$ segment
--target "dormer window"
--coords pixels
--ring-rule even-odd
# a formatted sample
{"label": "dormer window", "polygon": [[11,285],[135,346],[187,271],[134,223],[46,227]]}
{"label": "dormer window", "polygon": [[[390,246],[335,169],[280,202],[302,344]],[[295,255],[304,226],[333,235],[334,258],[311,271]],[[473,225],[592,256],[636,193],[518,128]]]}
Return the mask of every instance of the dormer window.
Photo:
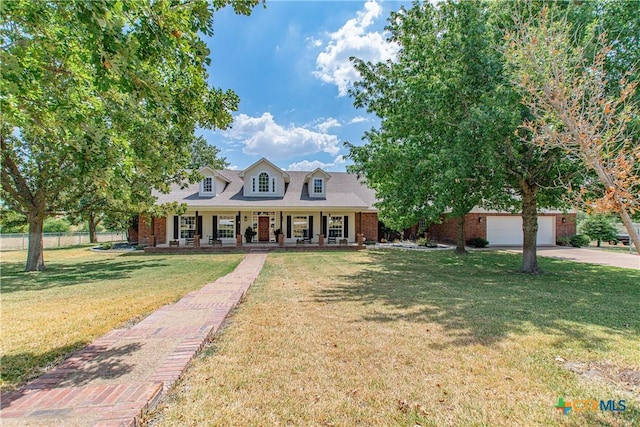
{"label": "dormer window", "polygon": [[209,176],[206,176],[201,182],[200,195],[203,196],[209,196],[214,194],[214,181],[213,177]]}
{"label": "dormer window", "polygon": [[271,176],[266,172],[261,172],[256,178],[255,175],[252,179],[252,193],[267,193],[271,194],[276,192],[276,178]]}
{"label": "dormer window", "polygon": [[315,178],[314,177],[313,182],[312,190],[314,194],[320,194],[324,193],[324,180],[321,178]]}
{"label": "dormer window", "polygon": [[258,192],[269,192],[269,176],[266,172],[262,172],[259,176],[258,181]]}
{"label": "dormer window", "polygon": [[287,185],[290,181],[290,176],[275,165],[263,158],[258,161],[237,175],[243,179],[243,188],[242,192],[245,197],[259,197],[269,198],[276,197],[283,197],[287,188]]}

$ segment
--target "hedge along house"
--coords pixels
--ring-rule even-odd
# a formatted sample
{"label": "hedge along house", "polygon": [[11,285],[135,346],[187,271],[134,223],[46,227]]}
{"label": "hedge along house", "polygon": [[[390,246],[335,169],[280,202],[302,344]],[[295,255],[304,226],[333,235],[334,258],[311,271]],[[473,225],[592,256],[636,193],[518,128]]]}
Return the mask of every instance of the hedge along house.
{"label": "hedge along house", "polygon": [[284,171],[264,158],[242,171],[230,170],[214,170],[206,166],[199,171],[205,179],[181,189],[179,185],[174,185],[169,194],[156,194],[159,204],[174,202],[186,204],[187,210],[183,215],[153,219],[154,229],[141,217],[139,223],[139,244],[172,244],[182,246],[190,242],[198,235],[202,244],[238,244],[244,240],[247,227],[252,231],[251,242],[268,243],[277,241],[276,231],[281,230],[285,244],[306,243],[320,243],[321,234],[326,243],[356,243],[357,235],[362,234],[366,240],[377,240],[378,227],[377,210],[373,205],[376,200],[375,193],[360,181],[355,175],[343,172],[328,172],[318,169],[311,172]]}

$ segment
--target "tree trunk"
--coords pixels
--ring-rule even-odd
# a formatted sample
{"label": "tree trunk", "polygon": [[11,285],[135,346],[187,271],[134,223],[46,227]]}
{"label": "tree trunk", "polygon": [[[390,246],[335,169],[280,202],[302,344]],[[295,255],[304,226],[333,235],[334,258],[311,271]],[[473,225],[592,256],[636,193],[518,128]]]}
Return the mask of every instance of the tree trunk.
{"label": "tree trunk", "polygon": [[586,157],[586,163],[594,169],[600,181],[604,186],[605,189],[613,188],[614,190],[613,197],[615,206],[624,226],[629,234],[630,238],[639,254],[640,256],[640,237],[633,227],[633,224],[628,212],[627,207],[619,192],[611,177],[607,173],[606,169],[596,156]]}
{"label": "tree trunk", "polygon": [[89,215],[88,223],[89,231],[89,239],[90,243],[97,243],[97,238],[96,233],[97,225],[95,213],[91,212]]}
{"label": "tree trunk", "polygon": [[464,215],[458,219],[457,224],[457,239],[455,253],[458,254],[467,254],[465,246],[464,223]]}
{"label": "tree trunk", "polygon": [[29,239],[27,259],[25,270],[26,272],[33,271],[41,271],[45,269],[43,254],[43,233],[44,215],[40,213],[38,214],[29,214],[27,217],[29,228]]}
{"label": "tree trunk", "polygon": [[542,272],[537,263],[537,232],[538,228],[537,213],[537,201],[536,199],[537,187],[529,184],[523,181],[521,185],[523,202],[522,214],[523,222],[523,255],[521,267],[519,271],[523,273],[534,274],[540,274]]}
{"label": "tree trunk", "polygon": [[619,215],[628,233],[629,233],[630,239],[635,247],[640,257],[640,236],[633,227],[632,221],[628,213],[625,209],[620,209]]}

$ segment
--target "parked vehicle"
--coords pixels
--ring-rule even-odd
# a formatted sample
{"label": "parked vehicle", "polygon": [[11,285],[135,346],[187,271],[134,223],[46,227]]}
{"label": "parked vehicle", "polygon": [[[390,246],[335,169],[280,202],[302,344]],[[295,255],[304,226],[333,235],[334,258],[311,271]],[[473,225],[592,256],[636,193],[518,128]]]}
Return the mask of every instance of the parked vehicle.
{"label": "parked vehicle", "polygon": [[621,243],[624,245],[628,246],[630,243],[630,236],[627,234],[617,234],[614,240],[609,241],[609,244],[616,245],[617,245],[619,241]]}

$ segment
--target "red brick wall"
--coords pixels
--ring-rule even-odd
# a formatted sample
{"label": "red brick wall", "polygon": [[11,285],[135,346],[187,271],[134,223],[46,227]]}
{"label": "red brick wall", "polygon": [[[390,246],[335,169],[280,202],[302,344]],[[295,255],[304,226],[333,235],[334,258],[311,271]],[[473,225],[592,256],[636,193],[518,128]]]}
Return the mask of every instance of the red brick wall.
{"label": "red brick wall", "polygon": [[453,219],[445,219],[442,223],[438,224],[430,224],[428,234],[429,238],[437,241],[444,242],[455,242],[457,237],[457,222]]}
{"label": "red brick wall", "polygon": [[138,228],[131,227],[128,229],[128,233],[129,241],[133,243],[134,242],[138,243]]}
{"label": "red brick wall", "polygon": [[482,238],[486,240],[486,215],[482,214],[471,213],[465,216],[465,240],[476,238]]}
{"label": "red brick wall", "polygon": [[377,213],[356,213],[355,220],[356,218],[356,234],[363,234],[366,240],[378,241],[378,218]]}
{"label": "red brick wall", "polygon": [[[447,218],[440,224],[432,224],[429,228],[429,235],[431,239],[438,241],[455,243],[457,238],[457,219],[451,218]],[[486,226],[484,217],[487,215],[474,213],[465,215],[465,240],[467,240],[478,237],[486,239]],[[482,221],[478,220],[482,217]]]}
{"label": "red brick wall", "polygon": [[148,244],[149,242],[148,238],[151,234],[155,234],[156,244],[167,243],[166,234],[166,217],[159,218],[155,218],[154,223],[154,229],[155,233],[151,233],[151,226],[150,219],[148,224],[144,216],[140,215],[139,217],[138,238],[138,244]]}
{"label": "red brick wall", "polygon": [[[556,239],[563,237],[567,237],[572,236],[576,234],[576,214],[556,214]],[[565,222],[561,221],[564,217]]]}

